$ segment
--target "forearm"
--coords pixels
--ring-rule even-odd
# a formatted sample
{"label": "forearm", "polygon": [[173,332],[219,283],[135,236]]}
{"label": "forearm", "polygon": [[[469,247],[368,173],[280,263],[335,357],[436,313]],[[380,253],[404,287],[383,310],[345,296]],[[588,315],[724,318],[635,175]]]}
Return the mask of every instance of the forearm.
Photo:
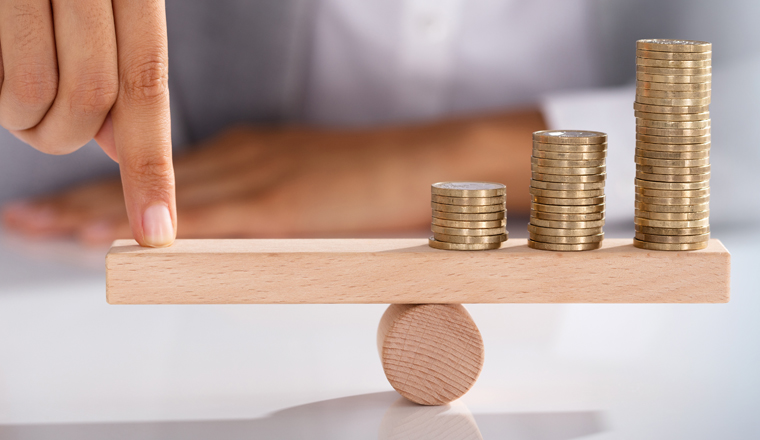
{"label": "forearm", "polygon": [[354,130],[297,130],[291,133],[301,140],[293,155],[301,165],[298,171],[271,195],[272,212],[288,212],[278,206],[280,201],[298,206],[301,213],[298,217],[286,216],[275,221],[285,230],[296,230],[307,234],[356,233],[422,228],[430,221],[430,184],[438,181],[455,180],[495,181],[507,184],[507,207],[513,213],[527,213],[530,203],[528,187],[530,176],[531,132],[543,129],[543,119],[537,110],[528,110],[404,126]]}
{"label": "forearm", "polygon": [[405,205],[403,212],[396,212],[398,220],[409,225],[423,225],[429,221],[429,185],[434,182],[448,180],[473,180],[502,182],[507,185],[507,204],[512,213],[527,213],[530,206],[530,198],[528,189],[530,178],[530,159],[532,144],[532,132],[544,129],[544,122],[539,110],[524,110],[455,120],[441,121],[429,124],[374,130],[356,135],[366,139],[367,150],[380,152],[373,159],[376,165],[373,169],[374,176],[366,176],[378,182],[384,182],[382,202],[393,211],[392,206]]}

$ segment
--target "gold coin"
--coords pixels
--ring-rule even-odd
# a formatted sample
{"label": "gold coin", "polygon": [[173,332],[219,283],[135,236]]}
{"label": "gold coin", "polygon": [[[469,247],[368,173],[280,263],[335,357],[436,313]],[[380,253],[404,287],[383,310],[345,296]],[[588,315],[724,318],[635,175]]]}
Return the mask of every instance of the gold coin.
{"label": "gold coin", "polygon": [[577,175],[592,175],[601,174],[606,172],[606,166],[577,168],[565,167],[548,167],[533,165],[532,170],[533,173],[568,176]]}
{"label": "gold coin", "polygon": [[650,250],[669,251],[684,251],[705,249],[708,245],[710,240],[699,243],[683,243],[679,244],[661,243],[652,243],[638,240],[634,238],[633,245],[638,248]]}
{"label": "gold coin", "polygon": [[693,91],[678,91],[656,90],[652,90],[641,88],[637,88],[636,91],[637,100],[641,97],[656,98],[679,99],[692,99],[707,98],[711,97],[711,90]]}
{"label": "gold coin", "polygon": [[538,151],[553,152],[578,153],[606,153],[607,149],[607,143],[597,144],[554,144],[542,143],[533,141],[533,155],[536,156]]}
{"label": "gold coin", "polygon": [[431,197],[432,202],[450,205],[466,206],[481,205],[490,205],[502,203],[505,203],[505,196],[485,197],[454,197],[442,196],[433,194]]}
{"label": "gold coin", "polygon": [[560,144],[566,145],[569,144],[603,144],[607,142],[607,135],[601,132],[578,130],[545,130],[533,132],[533,140],[541,143]]}
{"label": "gold coin", "polygon": [[570,152],[557,152],[537,150],[534,149],[533,153],[533,157],[537,158],[559,160],[572,160],[576,161],[581,160],[602,160],[606,158],[606,151],[598,152],[582,152],[578,153]]}
{"label": "gold coin", "polygon": [[431,225],[431,231],[435,233],[449,235],[477,236],[492,235],[497,235],[505,233],[505,227],[503,226],[492,228],[475,228],[469,229],[444,227],[435,225]]}
{"label": "gold coin", "polygon": [[589,205],[548,205],[532,202],[531,205],[531,210],[550,213],[571,214],[594,213],[605,212],[605,204]]}
{"label": "gold coin", "polygon": [[[692,236],[705,234],[710,232],[710,227],[708,226],[689,228],[664,228],[652,227],[636,225],[636,232],[649,235],[668,236]],[[647,241],[655,241],[653,240],[644,240]]]}
{"label": "gold coin", "polygon": [[469,244],[496,243],[505,242],[508,238],[508,233],[498,234],[500,235],[480,236],[461,236],[440,234],[434,233],[433,238],[440,242],[452,243]]}
{"label": "gold coin", "polygon": [[453,213],[463,213],[470,214],[483,213],[504,212],[506,208],[505,203],[501,203],[492,205],[483,205],[463,206],[442,204],[433,202],[431,204],[433,210],[437,211]]}
{"label": "gold coin", "polygon": [[646,204],[665,205],[687,205],[702,204],[710,202],[710,197],[708,196],[696,198],[674,198],[652,197],[636,195],[636,201],[642,203]]}
{"label": "gold coin", "polygon": [[634,202],[646,205],[669,206],[689,206],[709,204],[710,196],[691,198],[681,198],[675,197],[671,198],[663,197],[652,197],[636,194]]}
{"label": "gold coin", "polygon": [[665,159],[655,159],[637,156],[635,159],[635,164],[662,167],[677,167],[681,168],[686,167],[700,167],[710,165],[710,158],[685,160]]}
{"label": "gold coin", "polygon": [[575,237],[561,236],[556,236],[533,234],[529,234],[530,239],[536,242],[545,243],[579,244],[584,243],[597,243],[602,241],[604,237],[604,233],[588,236],[579,236]]}
{"label": "gold coin", "polygon": [[689,83],[669,83],[645,81],[637,80],[636,83],[637,90],[642,90],[680,92],[686,92],[709,91],[711,90],[711,82]]}
{"label": "gold coin", "polygon": [[530,187],[529,190],[530,194],[541,197],[564,198],[585,198],[600,197],[604,195],[604,189],[586,190],[550,190]]}
{"label": "gold coin", "polygon": [[653,51],[640,49],[636,49],[636,56],[638,57],[652,59],[656,59],[680,61],[705,60],[711,59],[712,53],[711,51],[701,52],[681,52],[659,51]]}
{"label": "gold coin", "polygon": [[710,119],[695,121],[672,121],[654,120],[639,118],[637,116],[636,121],[637,126],[654,128],[665,129],[700,129],[709,128],[712,124]]}
{"label": "gold coin", "polygon": [[637,171],[650,174],[664,174],[685,175],[704,174],[710,172],[710,165],[694,167],[657,167],[637,164],[636,167]]}
{"label": "gold coin", "polygon": [[685,136],[692,137],[709,135],[711,131],[710,127],[694,129],[674,128],[656,128],[641,126],[640,125],[636,127],[636,133],[639,134],[659,136],[670,136],[681,137]]}
{"label": "gold coin", "polygon": [[643,180],[646,180],[660,182],[696,182],[707,181],[710,177],[710,173],[700,174],[660,174],[646,173],[636,170],[636,178]]}
{"label": "gold coin", "polygon": [[639,202],[635,202],[635,208],[641,210],[652,212],[665,213],[686,213],[701,212],[709,210],[709,203],[694,205],[664,205],[648,204]]}
{"label": "gold coin", "polygon": [[465,251],[488,250],[497,249],[501,247],[501,242],[491,243],[478,243],[468,244],[454,243],[440,242],[431,237],[429,240],[429,246],[433,248],[444,250],[456,250]]}
{"label": "gold coin", "polygon": [[689,198],[709,196],[710,192],[709,188],[706,188],[694,190],[665,190],[644,188],[637,186],[635,188],[636,194],[649,197],[687,197]]}
{"label": "gold coin", "polygon": [[534,249],[543,250],[568,252],[569,251],[580,251],[593,250],[601,248],[601,242],[574,244],[546,243],[542,243],[531,240],[528,240],[528,246]]}
{"label": "gold coin", "polygon": [[711,75],[712,71],[710,66],[706,67],[686,68],[659,67],[655,66],[647,66],[636,64],[636,73],[644,73],[654,75],[677,76],[698,76]]}
{"label": "gold coin", "polygon": [[709,151],[711,147],[711,142],[709,141],[704,143],[686,144],[649,143],[648,142],[637,141],[636,144],[637,149],[651,151],[668,152],[675,153],[701,151]]}
{"label": "gold coin", "polygon": [[637,57],[636,60],[636,66],[643,66],[676,69],[691,69],[711,67],[711,59],[699,60],[666,60]]}
{"label": "gold coin", "polygon": [[587,198],[558,198],[542,197],[531,195],[532,202],[540,204],[551,205],[568,206],[591,205],[601,204],[605,202],[604,196]]}
{"label": "gold coin", "polygon": [[585,221],[571,222],[573,221],[567,221],[545,220],[534,217],[530,219],[530,224],[535,226],[549,228],[572,229],[584,229],[595,228],[604,226],[605,220]]}
{"label": "gold coin", "polygon": [[506,220],[484,221],[462,221],[432,218],[432,224],[435,225],[445,227],[466,229],[477,228],[491,228],[506,227]]}
{"label": "gold coin", "polygon": [[697,98],[659,98],[647,97],[636,95],[636,102],[647,105],[679,107],[698,106],[708,106],[711,102],[711,97]]}
{"label": "gold coin", "polygon": [[669,105],[652,105],[639,102],[634,102],[634,110],[636,111],[655,114],[669,115],[671,114],[680,116],[688,114],[697,114],[701,115],[709,112],[709,105],[678,106],[667,104]]}
{"label": "gold coin", "polygon": [[711,52],[712,47],[710,43],[702,41],[692,40],[660,39],[641,39],[636,42],[636,50],[642,50],[668,52]]}
{"label": "gold coin", "polygon": [[709,218],[709,210],[705,211],[690,213],[662,213],[646,211],[635,209],[635,217],[645,218],[655,220],[675,220],[679,221],[696,220],[707,218]]}
{"label": "gold coin", "polygon": [[529,223],[528,228],[529,233],[541,235],[560,236],[587,236],[602,234],[602,227],[598,227],[581,229],[569,229],[553,228],[541,227],[530,224]]}
{"label": "gold coin", "polygon": [[606,173],[586,175],[563,175],[545,174],[539,173],[534,170],[532,173],[532,179],[541,181],[550,182],[573,183],[590,183],[603,182],[606,177]]}
{"label": "gold coin", "polygon": [[466,213],[457,213],[437,211],[433,210],[432,213],[432,217],[449,220],[464,221],[488,221],[501,220],[506,218],[506,213],[503,209],[498,212],[482,213],[474,213],[470,214]]}
{"label": "gold coin", "polygon": [[702,113],[684,113],[680,114],[666,113],[654,113],[636,110],[633,115],[640,120],[659,121],[685,122],[710,120],[709,110]]}
{"label": "gold coin", "polygon": [[705,181],[689,182],[664,182],[650,181],[638,179],[635,179],[635,184],[637,187],[662,190],[669,190],[673,191],[680,190],[697,190],[707,188],[709,188],[709,180]]}
{"label": "gold coin", "polygon": [[531,159],[531,163],[539,166],[558,167],[596,167],[605,165],[605,159],[587,160],[561,160],[532,157]]}
{"label": "gold coin", "polygon": [[659,235],[653,235],[636,232],[635,234],[635,238],[641,241],[653,243],[700,243],[710,239],[710,233],[695,235],[668,236],[668,235],[663,236]]}
{"label": "gold coin", "polygon": [[686,144],[703,144],[708,143],[712,140],[710,134],[699,136],[668,136],[648,135],[636,133],[636,140],[646,143],[673,144],[679,145]]}
{"label": "gold coin", "polygon": [[506,193],[506,186],[500,183],[486,182],[439,182],[431,185],[431,193],[437,195],[453,197],[485,197],[504,196]]}
{"label": "gold coin", "polygon": [[697,151],[676,152],[662,151],[653,151],[636,148],[635,152],[635,156],[641,158],[664,160],[709,160],[710,154],[709,150]]}
{"label": "gold coin", "polygon": [[711,73],[696,75],[670,74],[654,74],[637,71],[636,74],[636,79],[642,81],[655,82],[667,84],[686,84],[709,83],[711,82]]}
{"label": "gold coin", "polygon": [[531,217],[544,220],[565,221],[592,221],[605,219],[605,213],[604,211],[596,213],[577,213],[571,214],[553,213],[531,210],[530,213]]}
{"label": "gold coin", "polygon": [[634,225],[664,228],[691,228],[709,226],[709,218],[697,220],[688,220],[684,221],[670,220],[657,220],[642,218],[634,218]]}
{"label": "gold coin", "polygon": [[599,182],[579,183],[549,182],[531,179],[531,187],[540,189],[565,191],[580,190],[580,191],[604,189],[605,185],[604,181]]}

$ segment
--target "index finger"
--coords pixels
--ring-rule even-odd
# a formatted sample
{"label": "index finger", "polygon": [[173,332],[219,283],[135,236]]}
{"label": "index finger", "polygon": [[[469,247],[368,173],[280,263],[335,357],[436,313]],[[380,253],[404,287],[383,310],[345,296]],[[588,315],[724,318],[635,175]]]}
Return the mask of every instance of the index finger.
{"label": "index finger", "polygon": [[119,93],[111,113],[113,122],[114,138],[121,174],[127,211],[134,238],[143,246],[157,247],[170,245],[176,235],[176,211],[174,177],[172,162],[170,116],[168,80],[168,59],[165,8],[163,0],[113,0],[113,9],[116,31],[119,72]]}

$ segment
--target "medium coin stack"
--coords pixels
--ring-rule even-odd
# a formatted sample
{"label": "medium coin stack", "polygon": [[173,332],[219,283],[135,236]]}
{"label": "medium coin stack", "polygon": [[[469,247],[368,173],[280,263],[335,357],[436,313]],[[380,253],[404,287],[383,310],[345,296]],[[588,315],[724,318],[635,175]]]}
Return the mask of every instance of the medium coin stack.
{"label": "medium coin stack", "polygon": [[433,235],[429,240],[429,245],[434,248],[449,250],[482,250],[497,249],[509,237],[506,228],[506,186],[500,183],[480,182],[440,182],[432,185],[432,223],[431,228]]}
{"label": "medium coin stack", "polygon": [[606,172],[607,135],[599,132],[567,130],[536,131],[533,135],[532,176],[530,190],[532,201],[530,217],[528,246],[535,249],[558,251],[580,251],[598,249],[602,245],[605,216],[605,205],[604,188]]}
{"label": "medium coin stack", "polygon": [[709,225],[709,183],[710,171],[709,152],[711,143],[709,105],[711,97],[711,43],[696,41],[648,39],[637,41],[637,83],[634,107],[636,119],[636,174],[635,231],[634,246],[651,250],[695,250],[707,247],[710,234]]}

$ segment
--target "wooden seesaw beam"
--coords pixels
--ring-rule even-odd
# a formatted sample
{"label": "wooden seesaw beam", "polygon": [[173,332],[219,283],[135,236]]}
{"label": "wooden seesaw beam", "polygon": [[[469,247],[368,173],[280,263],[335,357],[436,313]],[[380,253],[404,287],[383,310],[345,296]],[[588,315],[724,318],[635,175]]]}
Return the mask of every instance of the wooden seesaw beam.
{"label": "wooden seesaw beam", "polygon": [[118,240],[106,256],[108,302],[112,304],[240,304],[369,303],[401,304],[526,303],[720,303],[729,301],[730,281],[730,254],[718,240],[712,239],[706,249],[695,251],[652,251],[633,248],[631,239],[605,239],[602,249],[582,252],[554,252],[529,249],[524,238],[508,240],[500,250],[467,252],[435,250],[429,247],[426,239],[253,239],[249,240],[177,240],[172,247],[155,249],[138,247],[132,240]]}
{"label": "wooden seesaw beam", "polygon": [[464,252],[431,249],[425,239],[277,239],[273,240],[178,240],[172,247],[159,249],[141,248],[132,240],[116,241],[106,257],[108,302],[112,304],[210,304],[391,303],[379,323],[377,343],[383,369],[391,385],[403,396],[418,404],[441,405],[463,396],[474,384],[483,368],[484,348],[481,333],[461,303],[694,303],[727,302],[729,298],[730,255],[720,242],[712,239],[705,250],[683,252],[658,252],[633,248],[631,239],[607,239],[600,250],[572,253],[561,253],[529,249],[525,240],[508,240],[500,250]]}

